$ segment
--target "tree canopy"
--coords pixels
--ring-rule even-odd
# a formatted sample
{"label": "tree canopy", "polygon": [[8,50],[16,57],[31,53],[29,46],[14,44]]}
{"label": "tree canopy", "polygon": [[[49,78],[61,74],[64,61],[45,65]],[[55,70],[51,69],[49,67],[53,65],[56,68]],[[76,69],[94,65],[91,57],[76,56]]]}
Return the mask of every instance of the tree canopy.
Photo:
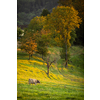
{"label": "tree canopy", "polygon": [[82,23],[80,24],[80,28],[76,28],[76,31],[75,29],[77,36],[76,41],[73,43],[76,45],[84,45],[84,0],[59,0],[58,4],[59,2],[59,6],[60,5],[72,7],[73,5],[74,9],[75,9],[79,12],[78,15],[81,19],[82,17]]}
{"label": "tree canopy", "polygon": [[64,6],[71,6],[69,7],[73,6],[77,11],[78,9],[79,14],[78,14],[83,20],[84,18],[84,0],[59,0],[59,2],[58,3]]}
{"label": "tree canopy", "polygon": [[45,17],[44,16],[40,16],[40,17],[37,16],[35,17],[31,20],[29,26],[28,24],[28,29],[32,31],[33,32],[41,31],[43,27],[45,21]]}
{"label": "tree canopy", "polygon": [[41,16],[48,16],[46,15],[51,13],[47,10],[47,9],[43,9],[42,14],[41,12]]}
{"label": "tree canopy", "polygon": [[37,53],[42,54],[42,60],[44,55],[45,57],[48,53],[48,49],[47,47],[48,45],[50,40],[49,39],[49,32],[44,30],[43,28],[41,31],[34,33],[36,34],[37,48]]}
{"label": "tree canopy", "polygon": [[49,15],[47,15],[46,21],[45,25],[46,24],[44,27],[44,29],[49,29],[54,31],[57,35],[56,37],[60,39],[58,40],[61,41],[63,40],[65,45],[66,51],[65,50],[66,54],[66,65],[65,65],[67,68],[67,59],[68,61],[67,57],[67,53],[69,51],[67,51],[68,49],[71,45],[70,40],[71,38],[70,33],[73,32],[71,31],[76,29],[74,28],[79,28],[79,23],[80,23],[82,22],[80,17],[78,15],[78,11],[76,11],[73,7],[63,6],[58,6],[57,8],[53,8],[53,10],[51,14]]}

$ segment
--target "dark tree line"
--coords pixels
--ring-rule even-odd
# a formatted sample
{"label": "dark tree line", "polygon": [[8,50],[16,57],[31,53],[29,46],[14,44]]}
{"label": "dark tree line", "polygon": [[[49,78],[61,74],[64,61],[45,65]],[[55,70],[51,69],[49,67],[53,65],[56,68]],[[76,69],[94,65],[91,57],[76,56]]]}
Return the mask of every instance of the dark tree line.
{"label": "dark tree line", "polygon": [[50,13],[52,10],[52,8],[56,7],[58,5],[57,1],[58,3],[58,0],[17,0],[17,24],[20,25],[25,25],[29,24],[30,20],[34,18],[32,17],[40,16],[40,14],[41,14],[43,9],[47,9]]}

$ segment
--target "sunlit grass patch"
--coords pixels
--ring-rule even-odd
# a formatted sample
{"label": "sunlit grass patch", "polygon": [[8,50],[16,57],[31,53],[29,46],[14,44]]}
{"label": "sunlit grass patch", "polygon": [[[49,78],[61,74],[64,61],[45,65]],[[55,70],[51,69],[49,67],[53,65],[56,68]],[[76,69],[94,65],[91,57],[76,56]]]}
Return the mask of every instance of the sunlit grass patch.
{"label": "sunlit grass patch", "polygon": [[39,60],[44,61],[43,59],[35,56],[31,56],[34,58]]}
{"label": "sunlit grass patch", "polygon": [[[18,63],[17,72],[17,78],[18,82],[25,83],[27,83],[26,80],[27,82],[29,78],[32,77],[40,79],[40,78],[44,79],[45,78],[50,80],[51,78],[52,80],[57,79],[55,80],[60,79],[61,81],[62,77],[61,75],[56,75],[51,72],[50,71],[49,78],[48,77],[45,71],[41,70],[37,68],[27,66],[19,64]],[[23,79],[23,82],[22,81]]]}
{"label": "sunlit grass patch", "polygon": [[23,64],[21,63],[25,64],[23,65],[28,64],[28,65],[33,64],[34,66],[35,63],[39,65],[46,65],[46,63],[35,60],[17,60],[17,63]]}
{"label": "sunlit grass patch", "polygon": [[[56,71],[52,71],[57,73],[58,74],[51,73],[53,72],[51,71],[55,69],[55,65],[52,65],[52,68],[50,70],[49,76],[48,78],[46,71],[48,70],[45,69],[43,70],[42,71],[43,67],[47,68],[46,67],[46,65],[44,66],[37,67],[33,67],[35,66],[34,63],[36,63],[40,65],[43,65],[43,62],[41,62],[34,60],[29,60],[31,61],[27,60],[18,60],[17,63],[18,63],[17,70],[17,77],[18,83],[28,84],[26,83],[28,83],[28,79],[34,77],[32,78],[36,78],[42,80],[43,79],[44,80],[45,78],[45,81],[50,81],[55,83],[56,82],[60,83],[57,81],[62,81],[63,80],[62,84],[63,83],[65,82],[64,79],[66,79],[67,76],[67,82],[68,80],[67,84],[69,82],[70,84],[70,80],[75,80],[73,81],[78,80],[75,75],[71,75],[68,73],[68,69],[64,68],[58,68]],[[62,74],[61,76],[61,73],[58,71],[62,71],[62,70],[66,72],[65,78]],[[69,64],[68,66],[73,67],[73,68],[75,67]]]}
{"label": "sunlit grass patch", "polygon": [[68,68],[74,68],[76,67],[70,64],[68,64]]}

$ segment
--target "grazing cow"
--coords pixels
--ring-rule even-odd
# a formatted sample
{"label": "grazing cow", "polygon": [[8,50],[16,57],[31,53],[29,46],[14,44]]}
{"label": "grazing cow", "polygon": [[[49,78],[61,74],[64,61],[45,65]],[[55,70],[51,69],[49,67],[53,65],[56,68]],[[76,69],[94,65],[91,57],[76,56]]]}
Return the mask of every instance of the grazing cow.
{"label": "grazing cow", "polygon": [[34,84],[37,85],[35,84],[40,83],[40,81],[35,79],[31,79],[30,77],[29,82],[29,84]]}

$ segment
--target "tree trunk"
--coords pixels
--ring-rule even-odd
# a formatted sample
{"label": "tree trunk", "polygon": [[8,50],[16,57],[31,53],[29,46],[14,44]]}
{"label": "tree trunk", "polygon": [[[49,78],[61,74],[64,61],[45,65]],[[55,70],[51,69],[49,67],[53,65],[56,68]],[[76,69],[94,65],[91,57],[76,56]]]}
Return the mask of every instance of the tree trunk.
{"label": "tree trunk", "polygon": [[68,63],[66,59],[65,68],[69,67],[68,66]]}
{"label": "tree trunk", "polygon": [[29,59],[30,61],[31,54],[29,54]]}
{"label": "tree trunk", "polygon": [[49,77],[49,66],[47,66],[47,74]]}
{"label": "tree trunk", "polygon": [[69,67],[68,66],[68,64],[67,60],[68,62],[67,53],[67,44],[65,44],[66,48],[65,61],[66,59],[65,68]]}
{"label": "tree trunk", "polygon": [[50,65],[49,62],[49,58],[47,58],[47,74],[49,77],[49,69]]}
{"label": "tree trunk", "polygon": [[55,59],[51,62],[49,64],[49,58],[47,58],[47,74],[49,77],[49,68],[53,62],[55,62],[56,59]]}
{"label": "tree trunk", "polygon": [[42,60],[43,58],[43,52],[42,54]]}
{"label": "tree trunk", "polygon": [[31,56],[32,58],[32,53]]}

